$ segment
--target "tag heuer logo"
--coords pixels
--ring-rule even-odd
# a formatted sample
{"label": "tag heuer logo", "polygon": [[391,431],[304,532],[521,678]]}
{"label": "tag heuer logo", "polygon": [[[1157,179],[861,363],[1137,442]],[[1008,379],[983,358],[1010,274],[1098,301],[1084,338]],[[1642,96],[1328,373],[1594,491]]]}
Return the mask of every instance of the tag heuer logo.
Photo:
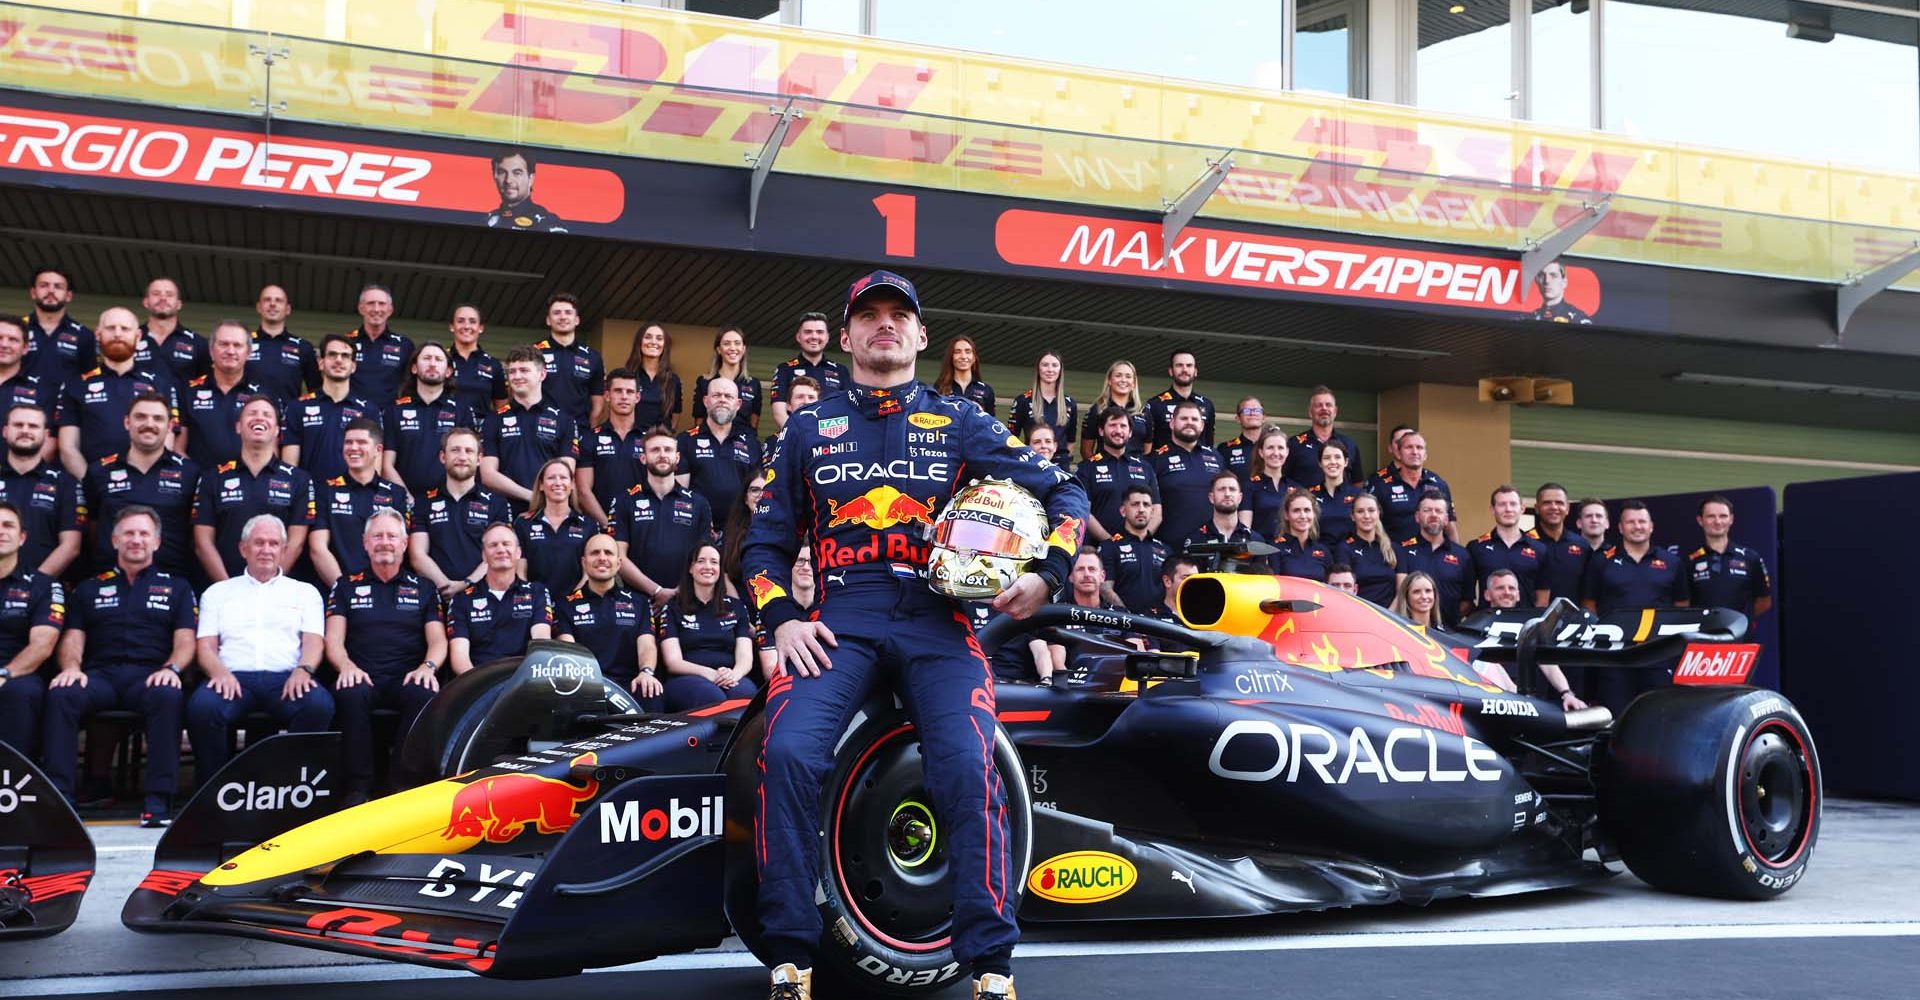
{"label": "tag heuer logo", "polygon": [[840,417],[828,418],[819,421],[818,429],[821,436],[829,439],[841,436],[849,429],[849,418],[845,416]]}

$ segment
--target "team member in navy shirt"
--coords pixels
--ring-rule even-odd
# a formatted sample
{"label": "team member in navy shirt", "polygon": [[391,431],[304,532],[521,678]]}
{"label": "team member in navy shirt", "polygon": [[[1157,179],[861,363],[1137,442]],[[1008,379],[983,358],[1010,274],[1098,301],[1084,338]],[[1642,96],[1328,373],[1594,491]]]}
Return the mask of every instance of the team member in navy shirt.
{"label": "team member in navy shirt", "polygon": [[438,452],[444,435],[458,427],[477,428],[480,416],[451,392],[448,385],[449,356],[441,344],[429,341],[417,347],[408,366],[409,374],[400,396],[385,408],[383,429],[386,448],[383,469],[386,478],[407,488],[416,502],[443,479],[444,471]]}
{"label": "team member in navy shirt", "polygon": [[1734,520],[1731,501],[1714,494],[1701,502],[1696,519],[1703,533],[1704,543],[1686,558],[1690,606],[1727,608],[1752,616],[1766,613],[1772,606],[1770,575],[1764,559],[1756,550],[1731,543],[1730,533]]}
{"label": "team member in navy shirt", "polygon": [[1517,489],[1504,483],[1493,492],[1490,505],[1495,528],[1465,545],[1472,559],[1477,593],[1484,591],[1488,580],[1495,570],[1506,569],[1514,572],[1524,599],[1531,600],[1537,588],[1537,582],[1545,561],[1542,549],[1519,529],[1518,521],[1523,509],[1523,501]]}
{"label": "team member in navy shirt", "polygon": [[822,313],[810,312],[802,316],[795,333],[795,340],[801,350],[799,355],[776,367],[771,393],[773,416],[777,427],[784,427],[790,411],[789,392],[794,379],[803,375],[818,382],[822,396],[837,392],[853,384],[845,365],[824,357],[829,337],[828,318]]}
{"label": "team member in navy shirt", "polygon": [[480,454],[479,433],[460,427],[443,437],[440,454],[446,477],[439,486],[429,489],[413,511],[409,549],[411,567],[432,583],[448,602],[483,573],[482,535],[491,524],[510,522],[514,514],[506,499],[476,483]]}
{"label": "team member in navy shirt", "polygon": [[1270,538],[1282,533],[1282,510],[1286,497],[1297,485],[1286,480],[1282,472],[1288,452],[1287,435],[1279,427],[1271,427],[1262,432],[1254,448],[1253,460],[1242,475],[1241,520],[1258,536]]}
{"label": "team member in navy shirt", "polygon": [[549,458],[578,458],[580,429],[584,429],[564,407],[542,395],[546,377],[538,349],[519,346],[506,358],[507,378],[511,398],[486,419],[483,428],[482,484],[513,501],[530,502],[535,473]]}
{"label": "team member in navy shirt", "polygon": [[246,373],[248,379],[258,384],[283,404],[290,404],[308,390],[319,387],[321,379],[316,352],[311,344],[291,333],[287,328],[287,321],[293,309],[284,288],[269,284],[261,289],[255,306],[261,323],[255,330]]}
{"label": "team member in navy shirt", "polygon": [[1090,519],[1088,529],[1091,539],[1103,540],[1121,532],[1123,527],[1122,509],[1128,493],[1136,486],[1146,488],[1151,496],[1153,510],[1148,522],[1148,531],[1157,531],[1163,520],[1162,496],[1157,475],[1148,460],[1128,451],[1133,426],[1131,417],[1120,407],[1110,407],[1102,417],[1098,435],[1100,447],[1078,465],[1076,475],[1089,498]]}
{"label": "team member in navy shirt", "polygon": [[1556,483],[1545,483],[1536,490],[1535,509],[1536,525],[1525,534],[1542,550],[1541,569],[1536,579],[1533,600],[1535,606],[1546,607],[1555,599],[1564,597],[1579,604],[1587,561],[1592,551],[1583,537],[1569,522],[1570,506],[1566,489]]}
{"label": "team member in navy shirt", "polygon": [[73,296],[72,280],[58,269],[44,268],[35,273],[30,293],[33,308],[20,320],[27,338],[26,366],[53,390],[68,382],[96,357],[97,351],[93,331],[72,318],[69,309]]}
{"label": "team member in navy shirt", "polygon": [[80,482],[55,464],[42,460],[48,419],[44,411],[28,403],[19,403],[5,412],[6,461],[0,464],[0,498],[11,504],[21,519],[25,538],[19,557],[20,564],[57,579],[63,575],[82,551],[85,507]]}
{"label": "team member in navy shirt", "polygon": [[[649,322],[637,333],[624,369],[632,373],[636,388],[635,421],[642,427],[664,426],[673,427],[677,425],[677,415],[684,409],[683,384],[678,374],[673,371],[671,360],[671,336],[661,324]],[[604,413],[604,405],[599,412]]]}
{"label": "team member in navy shirt", "polygon": [[619,368],[607,374],[605,382],[607,420],[581,438],[577,472],[582,509],[599,523],[610,523],[616,500],[645,477],[644,439],[651,426],[639,423],[636,418],[636,407],[639,397],[636,375],[629,369]]}
{"label": "team member in navy shirt", "polygon": [[1099,545],[1098,550],[1106,581],[1105,600],[1143,615],[1161,595],[1160,568],[1174,552],[1172,547],[1151,535],[1148,527],[1152,514],[1153,502],[1151,492],[1145,486],[1129,486],[1126,502],[1122,506],[1123,530]]}
{"label": "team member in navy shirt", "polygon": [[704,399],[707,383],[714,378],[728,378],[734,381],[740,400],[738,419],[756,432],[764,403],[764,395],[760,381],[748,372],[748,353],[743,333],[738,327],[725,327],[716,337],[714,344],[714,359],[709,371],[696,379],[692,394],[692,416],[697,422],[706,418]]}
{"label": "team member in navy shirt", "polygon": [[565,460],[553,459],[541,467],[537,478],[539,491],[535,502],[513,522],[523,555],[519,568],[521,577],[544,584],[550,595],[570,592],[580,576],[580,554],[587,539],[602,529],[579,510],[572,468]]}
{"label": "team member in navy shirt", "polygon": [[383,447],[382,433],[377,421],[362,418],[348,425],[342,442],[347,473],[314,485],[315,505],[308,547],[314,570],[323,584],[329,587],[341,576],[367,572],[366,553],[360,539],[367,517],[378,507],[390,507],[408,516],[411,510],[411,497],[401,486],[378,476]]}
{"label": "team member in navy shirt", "polygon": [[[748,480],[762,468],[759,442],[738,419],[737,390],[729,379],[715,379],[709,383],[705,401],[708,416],[701,425],[681,433],[678,438],[679,464],[677,470],[678,482],[706,500],[715,520],[712,526],[716,532],[723,529],[727,515],[740,505]],[[936,430],[915,430],[913,434],[934,435],[941,433]]]}
{"label": "team member in navy shirt", "polygon": [[355,369],[354,344],[342,334],[330,334],[323,340],[320,362],[324,380],[319,390],[302,396],[290,406],[284,428],[282,459],[305,470],[318,482],[339,477],[347,471],[342,449],[346,428],[357,420],[368,419],[379,425],[381,411],[375,402],[351,391],[350,379]]}
{"label": "team member in navy shirt", "polygon": [[1619,521],[1620,543],[1602,550],[1589,561],[1584,588],[1586,608],[1600,613],[1628,609],[1690,606],[1684,563],[1669,550],[1651,543],[1654,526],[1650,512],[1642,500],[1627,500],[1622,503]]}
{"label": "team member in navy shirt", "polygon": [[1063,466],[1071,466],[1071,446],[1078,430],[1077,403],[1063,390],[1064,362],[1058,351],[1045,350],[1036,358],[1033,384],[1014,398],[1007,424],[1014,435],[1031,441],[1033,427],[1044,424],[1054,429],[1058,452],[1069,460],[1056,462]]}
{"label": "team member in navy shirt", "polygon": [[1336,546],[1336,556],[1353,568],[1358,596],[1384,608],[1391,604],[1395,595],[1399,549],[1381,526],[1378,501],[1369,494],[1363,493],[1355,499],[1352,509],[1355,528]]}
{"label": "team member in navy shirt", "polygon": [[337,580],[327,598],[325,625],[325,652],[338,674],[334,689],[335,723],[345,738],[346,762],[345,806],[365,800],[372,788],[376,751],[371,712],[382,707],[399,710],[401,720],[392,738],[397,745],[438,690],[436,672],[447,660],[447,636],[438,593],[427,581],[403,567],[409,537],[405,517],[391,507],[380,507],[371,512],[362,537],[369,569]]}
{"label": "team member in navy shirt", "polygon": [[1256,457],[1264,426],[1264,406],[1256,396],[1246,396],[1239,401],[1236,410],[1236,417],[1240,430],[1236,436],[1216,446],[1228,468],[1245,479]]}
{"label": "team member in navy shirt", "polygon": [[1172,442],[1172,415],[1176,407],[1190,402],[1198,406],[1202,415],[1200,439],[1211,446],[1215,439],[1216,408],[1210,399],[1194,390],[1194,384],[1197,378],[1197,360],[1192,351],[1177,349],[1169,354],[1168,372],[1173,384],[1148,402],[1146,407],[1152,448],[1164,447]]}
{"label": "team member in navy shirt", "polygon": [[523,656],[531,640],[552,638],[553,605],[545,585],[520,578],[515,571],[521,554],[513,527],[501,522],[487,528],[482,540],[486,571],[483,577],[457,594],[446,608],[450,664],[457,675],[497,659]]}
{"label": "team member in navy shirt", "polygon": [[0,411],[9,410],[16,404],[26,404],[41,408],[47,415],[50,424],[57,409],[60,384],[46,384],[37,374],[30,371],[24,361],[27,340],[24,328],[16,319],[0,317]]}
{"label": "team member in navy shirt", "polygon": [[37,728],[45,682],[41,667],[50,659],[61,631],[66,613],[64,590],[56,578],[32,569],[22,559],[23,525],[19,508],[0,500],[0,739],[27,753],[38,745]]}
{"label": "team member in navy shirt", "polygon": [[971,400],[990,416],[996,416],[996,398],[993,388],[979,377],[979,360],[976,346],[970,337],[960,336],[949,343],[941,368],[933,384],[936,391],[942,394],[957,396]]}
{"label": "team member in navy shirt", "polygon": [[546,317],[549,336],[534,345],[542,360],[545,375],[544,394],[553,405],[571,417],[574,427],[584,428],[592,426],[602,416],[605,364],[599,351],[577,340],[581,320],[576,297],[567,293],[559,293],[549,299]]}
{"label": "team member in navy shirt", "polygon": [[1276,574],[1325,581],[1334,557],[1332,548],[1320,538],[1318,526],[1318,507],[1309,491],[1295,488],[1287,494],[1284,506],[1285,532],[1274,539],[1277,551],[1269,558]]}
{"label": "team member in navy shirt", "polygon": [[606,680],[634,693],[646,711],[663,711],[663,685],[657,674],[657,642],[651,630],[652,607],[645,597],[618,582],[619,554],[613,537],[603,533],[588,538],[582,551],[580,568],[584,575],[581,585],[556,601],[554,629],[561,640],[582,644],[592,651]]}
{"label": "team member in navy shirt", "polygon": [[206,470],[201,477],[193,507],[193,537],[198,564],[209,580],[217,582],[243,572],[246,562],[240,551],[241,532],[246,523],[259,514],[271,514],[280,519],[288,534],[280,568],[290,573],[300,560],[315,516],[315,492],[309,475],[279,459],[274,450],[279,438],[278,410],[271,397],[259,396],[242,408],[237,421],[241,446],[239,457]]}
{"label": "team member in navy shirt", "polygon": [[1321,384],[1310,389],[1308,405],[1309,429],[1292,438],[1287,473],[1288,478],[1302,483],[1315,481],[1322,467],[1321,457],[1329,446],[1336,446],[1346,454],[1346,467],[1356,472],[1354,478],[1363,480],[1360,449],[1354,439],[1335,428],[1338,411],[1336,398],[1331,389]]}
{"label": "team member in navy shirt", "polygon": [[1240,522],[1241,489],[1238,477],[1224,469],[1215,475],[1208,492],[1208,501],[1211,511],[1210,518],[1182,540],[1182,550],[1198,544],[1237,543],[1255,540],[1250,528]]}
{"label": "team member in navy shirt", "polygon": [[507,396],[504,365],[480,347],[479,340],[485,329],[482,313],[475,305],[461,304],[455,308],[449,324],[449,331],[453,339],[453,348],[450,354],[452,394],[477,414],[490,414]]}
{"label": "team member in navy shirt", "polygon": [[752,628],[745,606],[720,587],[721,553],[716,545],[703,543],[694,550],[685,568],[687,582],[660,611],[660,659],[668,674],[665,684],[665,703],[669,712],[685,711],[731,699],[752,698],[756,693]]}
{"label": "team member in navy shirt", "polygon": [[1451,504],[1448,498],[1438,490],[1429,490],[1420,500],[1416,515],[1419,527],[1419,535],[1404,542],[1397,556],[1396,573],[1403,578],[1416,570],[1432,577],[1437,591],[1436,611],[1441,625],[1450,626],[1459,622],[1475,586],[1470,555],[1464,547],[1445,536]]}
{"label": "team member in navy shirt", "polygon": [[1411,431],[1401,437],[1396,447],[1397,462],[1380,470],[1369,484],[1369,489],[1381,504],[1383,521],[1391,538],[1410,538],[1420,530],[1416,520],[1418,506],[1429,492],[1437,491],[1448,503],[1448,536],[1452,539],[1454,515],[1450,490],[1445,481],[1425,466],[1427,451],[1424,437],[1416,431]]}
{"label": "team member in navy shirt", "polygon": [[178,414],[178,395],[172,379],[135,363],[134,356],[139,334],[133,312],[116,306],[103,312],[100,320],[98,365],[68,381],[57,409],[59,448],[63,467],[76,476],[84,475],[87,467],[105,456],[126,452],[128,439],[123,418],[133,398],[150,392],[166,399],[172,416]]}
{"label": "team member in navy shirt", "polygon": [[1311,485],[1310,490],[1320,508],[1320,521],[1323,537],[1334,540],[1341,539],[1353,531],[1352,508],[1359,497],[1369,495],[1364,487],[1353,484],[1348,479],[1349,466],[1346,449],[1338,447],[1321,449],[1318,480]]}
{"label": "team member in navy shirt", "polygon": [[158,394],[142,394],[134,399],[124,419],[130,444],[126,455],[107,456],[88,469],[82,486],[89,521],[96,526],[92,556],[95,567],[108,567],[114,564],[110,531],[120,511],[138,504],[155,510],[161,524],[153,563],[170,573],[185,575],[193,564],[191,521],[201,470],[194,462],[164,448],[172,421],[170,403]]}
{"label": "team member in navy shirt", "polygon": [[177,283],[170,278],[156,277],[149,281],[142,303],[148,318],[139,328],[141,336],[135,357],[139,364],[160,367],[179,386],[207,373],[210,364],[208,340],[178,321],[183,304]]}
{"label": "team member in navy shirt", "polygon": [[1225,470],[1217,450],[1202,440],[1203,409],[1194,400],[1182,400],[1173,407],[1171,418],[1171,443],[1154,451],[1150,459],[1161,493],[1163,517],[1157,535],[1164,540],[1183,540],[1206,521],[1210,485],[1217,474]]}
{"label": "team member in navy shirt", "polygon": [[[253,398],[264,396],[278,408],[282,403],[268,395],[263,387],[245,377],[250,332],[243,325],[229,321],[214,328],[210,351],[212,371],[189,380],[182,390],[181,419],[186,428],[187,455],[203,468],[210,468],[235,459],[243,449],[237,429],[240,411]],[[276,429],[282,423],[276,418]]]}
{"label": "team member in navy shirt", "polygon": [[631,488],[615,505],[613,528],[622,556],[621,579],[657,604],[671,599],[683,580],[685,567],[697,544],[710,540],[713,517],[705,499],[677,483],[674,471],[678,465],[678,438],[658,427],[645,437],[647,479]]}
{"label": "team member in navy shirt", "polygon": [[176,789],[183,702],[180,672],[193,662],[197,613],[194,594],[186,580],[156,567],[152,558],[162,539],[160,518],[151,508],[132,506],[118,511],[109,532],[116,560],[109,570],[82,582],[75,591],[58,654],[60,673],[48,681],[42,757],[50,781],[71,802],[75,796],[79,727],[96,712],[121,708],[137,711],[144,717],[147,749],[142,826],[165,825]]}
{"label": "team member in navy shirt", "polygon": [[362,323],[346,334],[355,351],[355,368],[351,378],[352,392],[380,407],[395,399],[413,360],[414,346],[411,340],[390,328],[389,323],[395,309],[390,290],[378,284],[368,284],[361,291],[357,306]]}

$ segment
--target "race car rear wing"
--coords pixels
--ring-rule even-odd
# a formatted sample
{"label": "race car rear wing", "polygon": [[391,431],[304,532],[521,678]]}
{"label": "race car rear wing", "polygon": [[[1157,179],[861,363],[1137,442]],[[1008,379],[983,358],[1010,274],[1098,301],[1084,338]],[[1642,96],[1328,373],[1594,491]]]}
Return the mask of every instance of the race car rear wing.
{"label": "race car rear wing", "polygon": [[1543,661],[1561,666],[1637,668],[1665,667],[1697,646],[1724,646],[1737,643],[1746,636],[1749,623],[1746,615],[1724,608],[1647,608],[1595,614],[1579,608],[1563,597],[1543,611],[1531,608],[1488,610],[1475,613],[1450,630],[1472,642],[1471,655],[1482,660],[1515,664],[1527,670]]}
{"label": "race car rear wing", "polygon": [[72,924],[95,871],[95,850],[88,832],[71,805],[27,757],[0,741],[0,941],[55,935]]}

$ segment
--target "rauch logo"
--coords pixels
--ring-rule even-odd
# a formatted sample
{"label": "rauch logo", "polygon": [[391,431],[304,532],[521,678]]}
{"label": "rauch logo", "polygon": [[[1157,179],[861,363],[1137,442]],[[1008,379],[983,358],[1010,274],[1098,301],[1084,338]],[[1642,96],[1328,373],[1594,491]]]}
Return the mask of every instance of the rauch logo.
{"label": "rauch logo", "polygon": [[1112,900],[1130,891],[1138,880],[1136,866],[1126,859],[1110,853],[1095,851],[1077,851],[1052,857],[1036,866],[1028,881],[1028,890],[1043,899],[1064,904],[1087,904]]}

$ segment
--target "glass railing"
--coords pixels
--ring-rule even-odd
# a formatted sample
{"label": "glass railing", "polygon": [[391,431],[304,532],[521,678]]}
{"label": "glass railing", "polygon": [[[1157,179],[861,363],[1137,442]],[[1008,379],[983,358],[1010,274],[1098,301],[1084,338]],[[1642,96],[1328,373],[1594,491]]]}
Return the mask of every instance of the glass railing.
{"label": "glass railing", "polygon": [[[1191,225],[1250,222],[1517,252],[1603,201],[1610,213],[1572,252],[1579,256],[1837,283],[1912,250],[1920,238],[1920,181],[1761,158],[1536,130],[1524,123],[1461,123],[1404,108],[1283,95],[1292,115],[1309,108],[1290,149],[1276,151],[977,119],[779,92],[808,89],[802,73],[783,73],[760,91],[574,70],[581,61],[519,53],[511,64],[269,33],[0,2],[0,87],[251,116],[737,167],[759,153],[781,110],[799,112],[773,171],[1158,213],[1177,201],[1214,161],[1230,157],[1231,170]],[[1082,119],[1101,101],[1124,110],[1130,123],[1162,135],[1198,134],[1233,116],[1146,86],[1097,98],[1063,80],[1061,102]],[[658,67],[668,58],[604,51],[592,65]],[[1403,167],[1415,163],[1460,168],[1451,174]],[[1919,275],[1900,286],[1920,289]]]}

